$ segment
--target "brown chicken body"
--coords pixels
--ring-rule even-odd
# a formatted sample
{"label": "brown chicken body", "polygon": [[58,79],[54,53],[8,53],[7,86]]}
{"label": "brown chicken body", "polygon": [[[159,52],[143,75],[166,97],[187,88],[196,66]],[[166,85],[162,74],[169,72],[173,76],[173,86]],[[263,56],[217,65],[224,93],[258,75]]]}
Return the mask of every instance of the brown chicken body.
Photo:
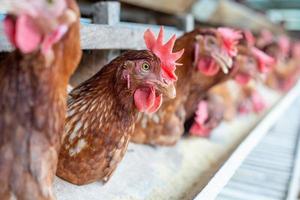
{"label": "brown chicken body", "polygon": [[[129,51],[120,56],[107,65],[99,72],[90,79],[83,83],[72,91],[68,103],[69,110],[66,125],[66,130],[67,134],[60,154],[57,175],[62,178],[72,183],[79,185],[90,183],[99,180],[108,181],[118,164],[122,159],[127,149],[128,143],[134,129],[134,124],[138,115],[138,110],[135,103],[136,91],[140,88],[148,87],[151,82],[156,84],[155,95],[157,98],[161,94],[168,95],[167,91],[174,92],[174,86],[170,87],[170,91],[160,78],[161,74],[160,67],[160,61],[152,52],[143,50],[144,51]],[[153,74],[148,77],[140,76],[145,72],[136,72],[144,61],[152,68]],[[128,83],[127,75],[131,75]]]}
{"label": "brown chicken body", "polygon": [[[218,120],[218,122],[214,123],[218,125],[222,120],[230,121],[234,118],[236,114],[235,101],[240,91],[240,86],[235,82],[231,81],[227,81],[213,88],[208,92],[209,100],[212,99],[218,99],[219,105],[220,107],[222,104],[223,110],[223,114],[222,118]],[[212,101],[213,106],[214,105],[214,101]],[[217,110],[219,110],[219,109],[216,105]]]}
{"label": "brown chicken body", "polygon": [[[212,48],[216,48],[215,56],[217,61],[214,67],[217,68],[222,64],[224,68],[231,64],[228,56],[221,54],[224,52],[219,52],[218,48],[222,46],[220,35],[215,29],[198,29],[185,34],[176,40],[175,49],[180,49],[184,47],[185,51],[179,62],[183,64],[183,65],[177,68],[176,73],[178,76],[178,80],[176,86],[177,95],[175,99],[164,102],[159,110],[155,114],[151,115],[144,114],[140,117],[135,129],[132,140],[133,142],[154,145],[174,145],[184,133],[184,123],[188,116],[192,116],[196,106],[198,105],[193,102],[201,98],[208,89],[214,85],[226,79],[229,76],[221,70],[213,76],[207,76],[199,72],[197,68],[197,58],[211,57],[208,52],[213,50],[209,49],[206,54],[201,48],[207,44],[212,46]],[[200,51],[196,51],[195,47],[199,42]],[[214,38],[211,45],[209,40]],[[208,38],[203,39],[203,36],[207,36]],[[208,72],[211,69],[207,69]]]}
{"label": "brown chicken body", "polygon": [[[39,52],[24,54],[17,50],[7,55],[0,62],[0,128],[1,132],[0,143],[0,196],[2,200],[14,199],[27,200],[44,200],[55,199],[52,190],[52,184],[56,169],[58,154],[63,132],[66,107],[66,89],[69,77],[77,65],[79,61],[81,54],[79,38],[79,19],[76,24],[75,22],[69,29],[68,33],[53,47],[53,51],[55,59],[50,65],[46,66],[45,59],[43,55]],[[67,6],[78,13],[77,7],[73,1],[69,0]]]}
{"label": "brown chicken body", "polygon": [[[236,68],[232,70],[230,74],[225,74],[222,72],[220,72],[212,78],[211,79],[205,78],[203,78],[199,77],[204,75],[198,75],[196,79],[195,77],[195,82],[191,86],[187,100],[184,105],[184,107],[186,111],[186,118],[184,119],[188,119],[192,117],[197,107],[199,101],[204,98],[207,92],[214,86],[232,78],[236,72]],[[199,80],[203,80],[201,84]],[[205,80],[207,80],[207,81],[203,81]]]}

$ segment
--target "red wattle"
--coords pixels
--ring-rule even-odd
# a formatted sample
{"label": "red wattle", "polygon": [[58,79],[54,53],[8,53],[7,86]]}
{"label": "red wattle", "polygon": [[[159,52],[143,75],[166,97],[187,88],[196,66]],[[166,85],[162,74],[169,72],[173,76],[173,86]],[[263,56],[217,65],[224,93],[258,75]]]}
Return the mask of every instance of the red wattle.
{"label": "red wattle", "polygon": [[39,44],[40,44],[42,37],[42,36],[36,25],[35,25],[33,21],[29,16],[25,15],[21,15],[21,16],[17,18],[16,25],[15,39],[17,48],[18,48],[24,53],[29,53],[37,49]]}
{"label": "red wattle", "polygon": [[212,130],[208,129],[201,124],[195,123],[194,123],[190,129],[190,131],[189,131],[191,135],[195,136],[204,137],[209,137],[211,131]]}
{"label": "red wattle", "polygon": [[157,111],[160,107],[162,103],[162,95],[158,95],[160,96],[155,97],[155,100],[153,105],[148,109],[147,113],[153,113]]}
{"label": "red wattle", "polygon": [[156,96],[154,88],[146,87],[142,88],[140,88],[135,91],[134,96],[134,102],[139,112],[144,112],[151,113],[156,112],[159,108],[162,102],[162,95]]}
{"label": "red wattle", "polygon": [[215,61],[211,58],[203,58],[199,59],[197,67],[200,72],[207,76],[212,76],[216,75],[219,71],[220,68],[219,67]]}
{"label": "red wattle", "polygon": [[251,80],[251,76],[246,74],[242,74],[240,73],[235,76],[235,81],[239,84],[241,85],[245,85]]}

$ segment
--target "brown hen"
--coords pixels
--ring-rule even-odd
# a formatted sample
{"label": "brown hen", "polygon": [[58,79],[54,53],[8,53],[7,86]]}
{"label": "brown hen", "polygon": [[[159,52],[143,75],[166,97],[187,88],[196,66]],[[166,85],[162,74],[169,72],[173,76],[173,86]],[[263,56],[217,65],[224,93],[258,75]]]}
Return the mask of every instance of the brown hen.
{"label": "brown hen", "polygon": [[[175,99],[166,101],[158,111],[157,113],[150,115],[145,114],[141,115],[137,124],[135,130],[132,140],[134,142],[155,145],[173,145],[177,142],[184,132],[184,122],[187,117],[192,115],[199,99],[210,87],[224,80],[229,76],[226,73],[230,70],[232,63],[232,55],[226,50],[232,50],[236,44],[236,39],[230,41],[230,45],[234,45],[228,48],[223,46],[228,40],[221,29],[197,29],[193,31],[185,34],[182,37],[178,38],[175,44],[175,49],[185,48],[185,52],[179,61],[184,65],[177,68],[176,73],[178,76],[178,80],[176,86],[177,95]],[[234,31],[230,31],[231,33],[235,33]],[[235,35],[237,39],[240,37]],[[191,99],[192,101],[185,102]]]}
{"label": "brown hen", "polygon": [[[145,33],[145,40],[150,51],[146,50],[136,51],[129,51],[116,58],[110,63],[103,67],[103,69],[91,78],[80,85],[71,92],[68,104],[68,113],[66,125],[66,137],[60,153],[57,175],[62,178],[74,184],[80,185],[90,183],[99,180],[108,181],[117,166],[124,156],[131,136],[134,130],[134,125],[139,113],[138,111],[143,112],[153,113],[160,107],[162,100],[162,94],[171,98],[175,98],[175,89],[171,77],[175,77],[174,71],[175,65],[175,61],[181,56],[181,52],[171,54],[175,39],[174,36],[165,46],[161,44],[163,36],[162,29],[157,40],[158,45],[151,44],[154,40],[149,31]],[[160,48],[165,49],[162,52]]]}
{"label": "brown hen", "polygon": [[[52,190],[52,183],[55,175],[58,157],[58,151],[61,143],[66,109],[66,90],[69,78],[79,62],[81,55],[79,28],[79,10],[74,0],[65,1],[60,1],[58,6],[63,9],[59,15],[58,26],[50,26],[49,23],[54,22],[54,15],[49,19],[41,13],[54,11],[47,8],[53,5],[48,2],[43,3],[45,9],[39,11],[32,2],[19,2],[16,10],[6,17],[4,26],[6,33],[16,50],[6,55],[0,62],[0,131],[0,196],[2,200],[16,199],[23,200],[46,200],[55,199]],[[39,16],[35,18],[26,12],[25,8],[21,15],[16,11],[22,11],[24,4],[36,10]],[[64,31],[60,32],[62,26]],[[55,1],[53,6],[57,6]]]}

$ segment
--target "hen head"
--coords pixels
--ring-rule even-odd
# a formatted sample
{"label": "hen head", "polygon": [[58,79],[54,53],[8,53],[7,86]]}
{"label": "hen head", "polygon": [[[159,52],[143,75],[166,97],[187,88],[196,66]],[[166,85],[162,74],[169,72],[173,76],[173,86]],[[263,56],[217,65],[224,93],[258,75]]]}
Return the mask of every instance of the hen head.
{"label": "hen head", "polygon": [[287,59],[291,56],[292,52],[292,47],[290,39],[285,35],[282,35],[278,37],[273,36],[271,41],[260,48],[262,49],[269,55],[273,57],[275,60],[273,61],[277,63],[275,64],[281,64],[285,63]]}
{"label": "hen head", "polygon": [[274,42],[274,38],[275,38],[273,34],[273,33],[266,29],[262,29],[257,38],[256,45],[260,48],[262,48]]}
{"label": "hen head", "polygon": [[234,61],[234,66],[237,65],[238,67],[238,71],[236,75],[235,74],[235,79],[239,84],[244,85],[248,83],[251,79],[255,79],[258,75],[260,73],[265,73],[270,71],[274,65],[275,63],[274,59],[260,50],[254,46],[255,42],[255,38],[254,37],[250,31],[243,31],[243,38],[240,43],[238,47],[238,54]]}
{"label": "hen head", "polygon": [[49,60],[53,59],[52,45],[60,41],[67,32],[71,24],[73,24],[77,19],[79,14],[77,10],[71,9],[72,5],[71,1],[65,0],[25,0],[21,1],[17,0],[8,0],[9,9],[8,14],[4,20],[4,30],[11,44],[22,53],[27,54],[39,51]]}
{"label": "hen head", "polygon": [[227,28],[219,28],[217,29],[208,29],[200,32],[203,32],[196,37],[195,54],[195,63],[198,70],[202,73],[207,76],[211,76],[216,75],[221,68],[226,75],[232,66],[232,60],[237,54],[237,45],[241,36],[240,32]]}
{"label": "hen head", "polygon": [[170,98],[175,98],[176,94],[174,83],[177,78],[174,72],[176,68],[176,60],[180,58],[184,50],[172,54],[172,51],[176,37],[174,35],[166,44],[162,44],[164,35],[163,29],[161,27],[157,40],[152,31],[148,30],[145,32],[144,39],[149,50],[133,51],[129,51],[121,56],[126,59],[122,69],[122,79],[127,81],[127,87],[133,91],[134,95],[134,103],[139,112],[143,112],[152,113],[158,110],[162,102],[162,97],[166,96]]}

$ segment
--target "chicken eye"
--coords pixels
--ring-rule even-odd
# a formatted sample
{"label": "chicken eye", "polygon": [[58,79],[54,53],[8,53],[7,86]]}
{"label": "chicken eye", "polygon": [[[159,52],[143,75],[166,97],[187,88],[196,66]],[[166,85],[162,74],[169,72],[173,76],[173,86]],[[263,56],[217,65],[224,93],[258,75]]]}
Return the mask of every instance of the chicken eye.
{"label": "chicken eye", "polygon": [[150,65],[147,63],[143,63],[142,66],[142,70],[146,72],[148,72],[150,69]]}
{"label": "chicken eye", "polygon": [[209,47],[213,47],[217,45],[217,43],[215,39],[216,38],[211,37],[207,37],[205,41],[206,46]]}
{"label": "chicken eye", "polygon": [[251,64],[255,64],[255,59],[253,58],[248,58],[248,63]]}

